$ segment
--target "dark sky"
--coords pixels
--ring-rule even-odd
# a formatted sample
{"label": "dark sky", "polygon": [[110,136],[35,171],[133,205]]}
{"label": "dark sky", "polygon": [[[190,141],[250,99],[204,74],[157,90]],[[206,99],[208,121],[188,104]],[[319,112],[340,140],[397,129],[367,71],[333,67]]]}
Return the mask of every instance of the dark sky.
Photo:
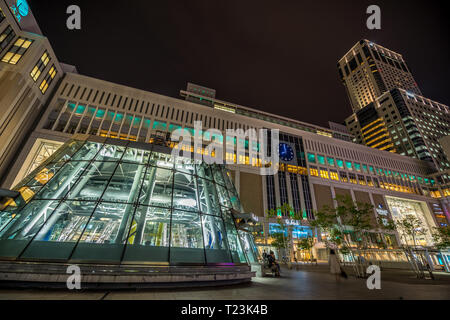
{"label": "dark sky", "polygon": [[[313,1],[193,0],[180,1],[160,0],[130,0],[126,1],[28,0],[43,32],[49,39],[60,61],[75,65],[82,74],[178,98],[179,90],[184,89],[188,81],[216,89],[217,98],[311,123],[326,126],[328,121],[342,122],[351,112],[344,88],[338,79],[336,63],[359,39],[366,38],[402,54],[410,67],[424,95],[445,104],[450,104],[448,85],[449,63],[449,21],[444,2],[401,0],[381,1],[317,0]],[[82,11],[82,31],[69,31],[66,27],[66,7],[71,4],[78,4]],[[367,30],[366,25],[366,7],[371,4],[378,4],[381,8],[382,30]]]}

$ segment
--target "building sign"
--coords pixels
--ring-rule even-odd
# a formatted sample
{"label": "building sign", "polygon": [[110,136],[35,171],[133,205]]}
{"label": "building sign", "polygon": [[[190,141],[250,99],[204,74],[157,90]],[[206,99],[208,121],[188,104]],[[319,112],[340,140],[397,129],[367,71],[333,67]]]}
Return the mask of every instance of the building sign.
{"label": "building sign", "polygon": [[[291,230],[292,230],[292,238],[297,239],[309,237],[313,237],[313,233],[311,228],[306,226],[295,225]],[[275,223],[269,223],[269,234],[271,234],[283,232],[279,224]],[[286,228],[284,231],[285,236],[288,236]]]}
{"label": "building sign", "polygon": [[11,6],[10,7],[11,10],[13,14],[19,23],[21,22],[22,18],[27,16],[29,13],[29,8],[28,4],[26,0],[16,0],[15,4]]}
{"label": "building sign", "polygon": [[37,34],[42,36],[42,32],[40,29],[34,16],[27,0],[4,0],[8,6],[10,11],[15,18],[19,26],[22,30]]}
{"label": "building sign", "polygon": [[388,210],[383,209],[383,205],[381,204],[380,203],[376,209],[376,211],[379,215],[383,215],[387,216],[388,214]]}

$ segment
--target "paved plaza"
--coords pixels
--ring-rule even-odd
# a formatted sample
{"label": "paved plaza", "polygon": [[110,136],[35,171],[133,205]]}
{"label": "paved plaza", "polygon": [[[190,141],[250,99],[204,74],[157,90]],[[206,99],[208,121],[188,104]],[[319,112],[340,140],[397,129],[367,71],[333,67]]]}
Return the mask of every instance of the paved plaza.
{"label": "paved plaza", "polygon": [[450,299],[450,274],[435,273],[436,280],[419,280],[414,278],[412,273],[405,271],[383,270],[381,274],[381,290],[368,290],[366,284],[366,280],[358,279],[352,277],[336,282],[334,276],[330,275],[326,265],[312,266],[303,265],[297,270],[288,270],[283,268],[281,278],[254,278],[251,283],[242,285],[202,288],[166,289],[106,290],[83,290],[79,291],[28,289],[0,289],[0,299],[7,299],[80,300],[149,300],[157,299],[170,300],[174,299],[179,300],[207,300],[211,299],[230,300],[250,300],[254,299],[273,300],[350,299],[391,299],[395,300],[402,299]]}

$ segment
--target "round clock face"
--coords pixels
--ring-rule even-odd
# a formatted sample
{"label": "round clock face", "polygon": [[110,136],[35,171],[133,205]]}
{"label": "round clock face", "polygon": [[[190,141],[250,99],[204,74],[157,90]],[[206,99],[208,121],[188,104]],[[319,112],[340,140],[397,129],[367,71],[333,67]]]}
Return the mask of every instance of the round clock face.
{"label": "round clock face", "polygon": [[292,161],[294,158],[294,154],[293,150],[291,146],[285,143],[280,143],[279,146],[279,155],[281,160],[286,161]]}

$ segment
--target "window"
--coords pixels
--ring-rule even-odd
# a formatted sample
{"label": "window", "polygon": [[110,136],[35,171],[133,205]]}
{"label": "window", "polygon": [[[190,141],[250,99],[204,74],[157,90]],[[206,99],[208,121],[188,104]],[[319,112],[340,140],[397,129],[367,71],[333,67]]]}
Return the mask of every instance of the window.
{"label": "window", "polygon": [[55,67],[55,65],[52,65],[47,75],[43,81],[41,83],[40,88],[39,88],[43,95],[45,93],[55,77],[57,73],[57,71]]}
{"label": "window", "polygon": [[3,22],[4,18],[5,20],[5,15],[4,15],[2,10],[0,7],[0,23]]}
{"label": "window", "polygon": [[325,165],[325,157],[321,155],[317,155],[318,163],[324,165]]}
{"label": "window", "polygon": [[36,82],[39,77],[41,73],[45,68],[50,60],[50,58],[47,51],[45,51],[31,72],[30,75],[33,79]]}
{"label": "window", "polygon": [[352,163],[350,161],[346,161],[346,166],[348,170],[352,170],[353,168],[352,167]]}
{"label": "window", "polygon": [[15,36],[15,34],[11,26],[8,26],[0,35],[0,51],[3,51],[10,43],[14,38]]}
{"label": "window", "polygon": [[336,159],[337,166],[340,168],[344,168],[344,165],[343,160],[339,159]]}
{"label": "window", "polygon": [[361,171],[361,165],[358,163],[354,163],[355,168],[357,171]]}
{"label": "window", "polygon": [[327,170],[324,168],[320,168],[320,174],[321,178],[328,179],[329,179],[329,175]]}
{"label": "window", "polygon": [[335,165],[334,162],[334,158],[327,157],[327,161],[329,166],[334,166]]}
{"label": "window", "polygon": [[339,181],[339,177],[337,171],[333,170],[330,170],[330,176],[332,180],[334,180]]}
{"label": "window", "polygon": [[316,162],[315,159],[315,155],[310,153],[307,154],[308,162],[316,163],[314,162]]}
{"label": "window", "polygon": [[318,176],[318,171],[316,167],[310,167],[310,175],[314,176]]}
{"label": "window", "polygon": [[12,64],[14,65],[18,63],[18,62],[25,53],[32,43],[34,41],[29,39],[23,38],[19,38],[4,56],[3,55],[2,61],[6,63]]}

